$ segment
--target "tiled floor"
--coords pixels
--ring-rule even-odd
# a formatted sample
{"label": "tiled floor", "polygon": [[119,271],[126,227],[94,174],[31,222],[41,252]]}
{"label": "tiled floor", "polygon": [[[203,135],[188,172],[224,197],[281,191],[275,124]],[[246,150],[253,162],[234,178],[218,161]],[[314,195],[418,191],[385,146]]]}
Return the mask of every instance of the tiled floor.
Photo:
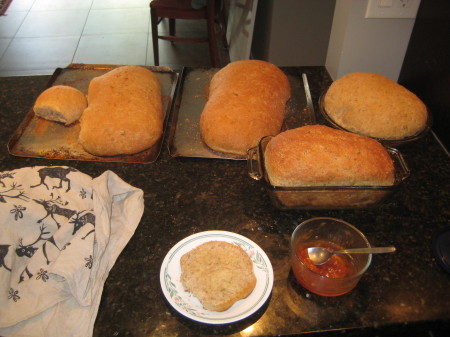
{"label": "tiled floor", "polygon": [[[64,67],[71,63],[121,64],[146,65],[154,65],[150,25],[149,0],[14,0],[4,16],[0,16],[0,76],[35,75],[52,74],[57,67]],[[206,43],[175,43],[159,40],[160,52],[160,64],[175,69],[180,69],[184,66],[210,66],[209,50]],[[177,21],[177,33],[199,36],[206,34],[206,22]],[[219,46],[221,62],[228,63],[228,55],[223,46]],[[167,22],[162,21],[159,30],[167,29]]]}

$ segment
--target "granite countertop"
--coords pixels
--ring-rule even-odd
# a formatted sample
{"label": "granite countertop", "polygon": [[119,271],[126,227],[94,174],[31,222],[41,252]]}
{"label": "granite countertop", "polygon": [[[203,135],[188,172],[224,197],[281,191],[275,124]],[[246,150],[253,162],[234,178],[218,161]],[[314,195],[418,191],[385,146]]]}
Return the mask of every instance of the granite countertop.
{"label": "granite countertop", "polygon": [[[50,76],[0,78],[1,129],[0,172],[35,165],[70,165],[94,177],[107,170],[112,170],[130,184],[145,190],[145,210],[140,225],[114,266],[106,282],[94,330],[94,336],[197,336],[206,335],[275,336],[293,335],[311,332],[327,335],[416,335],[439,336],[450,332],[450,276],[434,259],[431,248],[432,238],[436,231],[450,224],[450,160],[431,132],[423,139],[399,148],[411,170],[411,175],[389,203],[376,209],[352,210],[280,211],[273,206],[261,183],[248,177],[246,161],[214,159],[171,157],[167,149],[167,136],[159,160],[150,164],[111,163],[55,160],[11,156],[5,146],[38,95],[45,88]],[[206,230],[225,230],[241,234],[256,242],[270,258],[274,271],[274,284],[272,293],[267,303],[251,317],[237,323],[225,325],[208,325],[197,323],[178,314],[166,301],[161,291],[159,276],[161,264],[168,251],[180,240],[192,234]],[[323,216],[340,218],[358,227],[368,238],[372,245],[397,246],[396,254],[374,255],[371,266],[356,288],[348,294],[333,298],[321,297],[307,291],[297,283],[290,270],[288,249],[290,236],[297,225],[306,219]],[[314,102],[331,81],[324,67],[299,67],[299,72],[307,72]]]}

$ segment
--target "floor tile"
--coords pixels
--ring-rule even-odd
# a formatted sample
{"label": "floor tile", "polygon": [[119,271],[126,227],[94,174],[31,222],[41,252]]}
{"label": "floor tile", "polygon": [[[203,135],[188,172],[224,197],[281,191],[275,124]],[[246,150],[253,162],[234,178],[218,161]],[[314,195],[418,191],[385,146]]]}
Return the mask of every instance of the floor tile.
{"label": "floor tile", "polygon": [[147,33],[149,29],[149,11],[142,9],[110,9],[106,10],[91,10],[88,17],[83,33],[83,35],[96,35],[109,34],[132,33]]}
{"label": "floor tile", "polygon": [[8,14],[14,11],[28,11],[33,5],[36,0],[14,0],[10,5],[8,8],[7,13]]}
{"label": "floor tile", "polygon": [[14,37],[24,20],[28,12],[24,11],[19,11],[17,12],[8,12],[8,15],[2,16],[0,16],[0,36],[1,38],[8,37]]}
{"label": "floor tile", "polygon": [[[5,16],[0,17],[0,76],[36,75],[51,74],[59,67],[65,67],[72,62],[87,63],[154,65],[152,43],[150,31],[150,22],[149,0],[14,0]],[[209,51],[207,43],[196,44],[179,42],[175,43],[160,40],[160,64],[179,70],[184,66],[210,67]],[[177,20],[177,36],[206,36],[206,24],[204,20]],[[220,59],[223,64],[229,62],[229,57],[226,49],[219,47]],[[158,27],[160,32],[168,32],[168,20],[163,20]]]}
{"label": "floor tile", "polygon": [[10,38],[0,38],[0,61],[2,57],[10,43],[12,39]]}
{"label": "floor tile", "polygon": [[15,38],[8,47],[0,61],[0,71],[32,71],[44,69],[54,69],[58,67],[65,67],[71,63],[80,37],[76,36],[74,37],[60,37],[38,38]]}
{"label": "floor tile", "polygon": [[55,72],[55,68],[51,67],[53,68],[41,69],[31,69],[33,70],[27,69],[6,70],[4,70],[0,69],[0,77],[5,77],[26,76],[51,75]]}
{"label": "floor tile", "polygon": [[93,0],[92,9],[98,9],[125,8],[147,8],[149,11],[149,6],[150,0]]}
{"label": "floor tile", "polygon": [[80,35],[82,31],[89,12],[88,10],[75,10],[73,11],[45,11],[47,12],[30,11],[17,33],[16,37],[43,37]]}
{"label": "floor tile", "polygon": [[[159,65],[164,66],[176,67],[183,66],[190,66],[194,67],[203,66],[208,66],[211,64],[209,51],[207,43],[200,43],[192,44],[194,43],[176,42],[172,43],[168,41],[159,40]],[[147,54],[147,65],[154,65],[153,52],[153,48],[151,43],[149,43],[149,50]]]}
{"label": "floor tile", "polygon": [[145,65],[147,48],[147,34],[138,33],[136,34],[98,35],[81,37],[79,44],[74,57],[74,63],[80,63],[114,64]]}
{"label": "floor tile", "polygon": [[75,0],[77,1],[71,0],[35,0],[35,1],[31,9],[33,11],[59,10],[73,10],[86,9],[90,9],[92,4],[93,0]]}

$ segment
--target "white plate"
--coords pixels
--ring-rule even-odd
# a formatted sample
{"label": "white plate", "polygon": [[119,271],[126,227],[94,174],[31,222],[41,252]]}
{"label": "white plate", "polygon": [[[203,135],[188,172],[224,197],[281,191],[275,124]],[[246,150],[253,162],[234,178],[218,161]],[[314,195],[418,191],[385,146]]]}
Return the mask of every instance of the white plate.
{"label": "white plate", "polygon": [[[178,312],[187,317],[199,322],[213,324],[224,324],[238,321],[247,317],[254,313],[265,303],[271,292],[274,279],[272,266],[269,259],[262,249],[252,241],[245,237],[235,233],[224,231],[205,231],[190,236],[177,243],[167,254],[162,264],[160,274],[160,281],[163,293],[169,302]],[[230,308],[223,312],[208,311],[203,308],[198,299],[191,294],[184,291],[183,287],[180,281],[181,271],[180,260],[181,256],[196,247],[208,241],[223,241],[236,244],[242,247],[247,253],[253,262],[254,266],[254,271],[257,281],[255,288],[248,297],[237,302]]]}

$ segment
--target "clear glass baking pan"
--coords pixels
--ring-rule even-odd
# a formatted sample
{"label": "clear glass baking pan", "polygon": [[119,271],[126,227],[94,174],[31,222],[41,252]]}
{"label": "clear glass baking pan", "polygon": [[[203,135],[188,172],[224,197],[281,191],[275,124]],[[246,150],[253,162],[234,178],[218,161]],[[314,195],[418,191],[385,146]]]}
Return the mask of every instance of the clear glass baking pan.
{"label": "clear glass baking pan", "polygon": [[[386,146],[394,147],[403,145],[410,142],[415,141],[425,136],[430,130],[432,126],[432,116],[427,109],[427,121],[425,127],[419,132],[411,136],[399,139],[390,139],[371,137]],[[350,132],[357,133],[357,132],[347,129],[338,124],[329,116],[324,107],[324,99],[326,92],[324,92],[319,99],[319,109],[320,113],[323,117],[328,125],[334,128]],[[365,136],[368,136],[364,134],[358,133]]]}
{"label": "clear glass baking pan", "polygon": [[272,202],[277,208],[282,210],[309,209],[348,209],[369,208],[378,206],[387,201],[392,194],[398,190],[403,181],[409,177],[410,171],[400,152],[396,149],[388,147],[386,148],[393,161],[395,169],[395,180],[393,185],[387,186],[317,186],[306,187],[304,186],[294,187],[289,187],[275,186],[271,184],[266,173],[264,156],[265,148],[272,137],[268,136],[261,139],[256,147],[249,149],[247,157],[248,173],[250,177],[256,180],[262,181],[269,196]]}

